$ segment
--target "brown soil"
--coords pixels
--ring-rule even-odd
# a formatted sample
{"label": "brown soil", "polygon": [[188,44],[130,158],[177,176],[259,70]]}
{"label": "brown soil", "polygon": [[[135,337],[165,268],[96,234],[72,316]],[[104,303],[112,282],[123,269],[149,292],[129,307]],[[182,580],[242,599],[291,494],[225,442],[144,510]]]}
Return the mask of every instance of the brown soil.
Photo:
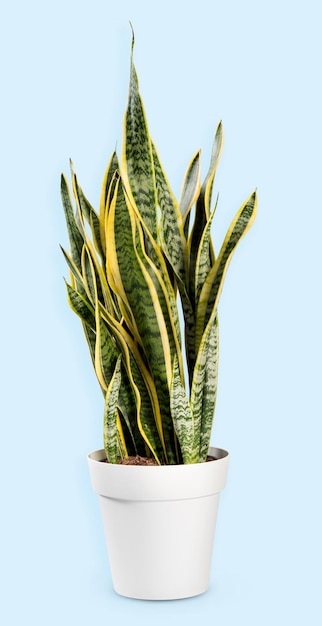
{"label": "brown soil", "polygon": [[[158,465],[156,461],[152,458],[143,457],[136,455],[138,456],[130,456],[126,458],[122,459],[124,460],[119,459],[118,464],[126,465],[143,466],[156,466]],[[216,460],[214,457],[208,456],[207,458],[207,462],[211,461]],[[107,462],[106,460],[103,462]]]}
{"label": "brown soil", "polygon": [[136,465],[149,466],[153,466],[157,465],[157,463],[153,458],[149,458],[138,456],[130,456],[122,460],[119,460],[119,464],[126,465]]}

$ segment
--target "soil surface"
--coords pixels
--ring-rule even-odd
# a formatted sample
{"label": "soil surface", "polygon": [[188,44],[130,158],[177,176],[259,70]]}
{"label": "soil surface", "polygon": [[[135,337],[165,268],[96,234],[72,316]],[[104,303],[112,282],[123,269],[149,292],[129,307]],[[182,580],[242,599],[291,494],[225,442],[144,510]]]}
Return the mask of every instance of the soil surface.
{"label": "soil surface", "polygon": [[[130,456],[126,458],[123,459],[119,459],[118,464],[126,465],[143,466],[156,466],[159,464],[152,458],[143,457],[136,455],[138,456]],[[217,460],[213,457],[209,456],[207,458],[207,462],[210,461]],[[106,460],[103,462],[107,462]]]}
{"label": "soil surface", "polygon": [[149,466],[153,466],[158,465],[156,461],[152,458],[148,458],[139,456],[130,456],[122,460],[119,460],[119,464],[128,465],[136,465]]}

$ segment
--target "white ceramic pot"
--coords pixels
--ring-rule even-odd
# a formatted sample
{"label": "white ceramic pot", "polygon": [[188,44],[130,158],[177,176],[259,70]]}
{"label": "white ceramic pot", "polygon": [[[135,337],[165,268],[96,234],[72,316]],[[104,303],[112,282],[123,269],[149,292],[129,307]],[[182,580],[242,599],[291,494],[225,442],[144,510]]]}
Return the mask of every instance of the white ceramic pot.
{"label": "white ceramic pot", "polygon": [[203,593],[208,589],[213,543],[219,496],[226,483],[229,455],[226,451],[210,447],[209,454],[217,460],[204,463],[189,465],[147,466],[116,465],[102,462],[106,459],[104,450],[95,451],[87,456],[93,489],[99,496],[114,589],[118,594],[132,598],[152,600],[167,600],[189,597]]}

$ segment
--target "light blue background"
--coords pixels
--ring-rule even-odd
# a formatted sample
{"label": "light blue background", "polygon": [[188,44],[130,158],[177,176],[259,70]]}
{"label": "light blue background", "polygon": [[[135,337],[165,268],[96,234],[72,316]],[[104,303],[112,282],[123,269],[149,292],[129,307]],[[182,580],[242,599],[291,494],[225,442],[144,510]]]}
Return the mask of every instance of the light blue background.
{"label": "light blue background", "polygon": [[[0,18],[1,101],[1,446],[0,621],[7,626],[106,623],[209,623],[251,626],[321,624],[321,365],[321,77],[321,21],[319,1],[167,1],[50,0],[46,2],[17,0],[3,5]],[[59,193],[60,172],[68,172],[71,156],[84,191],[97,207],[103,172],[116,143],[120,148],[122,119],[127,95],[131,18],[136,32],[135,60],[150,127],[174,190],[178,194],[186,165],[197,148],[203,149],[203,173],[207,167],[216,122],[223,120],[226,142],[217,178],[220,200],[214,236],[218,246],[235,211],[256,186],[259,194],[259,213],[254,227],[241,244],[230,267],[220,305],[221,344],[220,385],[212,442],[231,451],[229,480],[220,505],[210,590],[206,595],[187,601],[154,604],[122,599],[112,591],[98,503],[90,487],[85,454],[102,446],[102,401],[79,324],[66,303],[63,275],[68,275],[58,244],[68,245]]]}

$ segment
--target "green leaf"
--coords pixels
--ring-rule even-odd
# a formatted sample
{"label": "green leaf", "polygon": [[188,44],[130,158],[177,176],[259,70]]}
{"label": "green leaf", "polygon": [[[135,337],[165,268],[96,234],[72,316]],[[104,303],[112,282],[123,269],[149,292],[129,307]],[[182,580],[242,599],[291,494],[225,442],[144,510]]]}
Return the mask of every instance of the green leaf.
{"label": "green leaf", "polygon": [[183,228],[182,219],[179,207],[171,189],[161,163],[155,146],[152,144],[157,194],[158,201],[161,211],[161,240],[163,249],[168,260],[176,274],[184,280],[185,272],[185,247],[186,243]]}
{"label": "green leaf", "polygon": [[218,201],[218,197],[214,208],[206,224],[201,238],[197,255],[196,259],[195,276],[195,293],[196,305],[198,302],[201,290],[208,274],[211,268],[211,256],[209,252],[211,243],[211,228],[214,215],[217,207]]}
{"label": "green leaf", "polygon": [[186,358],[190,382],[191,382],[192,374],[195,361],[196,352],[195,341],[195,313],[188,294],[185,283],[177,276],[177,282],[180,294],[181,301],[184,320],[185,342]]}
{"label": "green leaf", "polygon": [[110,208],[107,240],[110,252],[109,261],[109,271],[116,289],[131,314],[131,320],[135,320],[132,326],[136,342],[142,347],[154,380],[158,395],[164,426],[164,435],[169,456],[175,463],[175,452],[173,426],[170,411],[169,389],[172,375],[171,352],[170,340],[174,329],[166,323],[169,315],[169,309],[162,309],[162,300],[161,296],[162,288],[158,291],[150,274],[152,266],[144,257],[141,247],[142,243],[139,233],[139,225],[134,212],[126,201],[121,184],[119,185],[115,202]]}
{"label": "green leaf", "polygon": [[82,254],[82,272],[83,280],[87,296],[90,302],[95,306],[96,301],[97,297],[97,287],[94,266],[87,246],[84,243]]}
{"label": "green leaf", "polygon": [[98,380],[103,388],[107,389],[114,370],[116,360],[118,356],[118,352],[101,316],[99,308],[97,305],[96,312],[96,333],[95,356],[95,368]]}
{"label": "green leaf", "polygon": [[118,463],[118,434],[117,421],[118,413],[117,409],[118,399],[121,382],[121,357],[119,357],[116,364],[115,369],[106,392],[105,398],[104,415],[104,446],[108,463]]}
{"label": "green leaf", "polygon": [[209,273],[201,291],[197,312],[196,327],[196,346],[198,349],[202,335],[207,324],[214,311],[216,311],[226,272],[235,249],[240,240],[244,236],[251,226],[255,218],[257,206],[256,190],[246,201],[241,207],[234,218],[229,228],[217,259]]}
{"label": "green leaf", "polygon": [[[137,415],[137,408],[136,395],[131,382],[128,376],[127,369],[122,361],[122,384],[120,388],[118,403],[118,407],[120,411],[120,418],[123,425],[123,431],[126,441],[126,445],[128,452],[130,449],[130,454],[144,456],[146,455],[146,450],[145,441],[141,434],[138,424]],[[152,412],[150,402],[149,405],[149,416],[151,417]]]}
{"label": "green leaf", "polygon": [[95,330],[95,317],[94,310],[90,303],[78,292],[70,285],[66,283],[67,292],[68,296],[68,301],[71,308],[81,319],[86,325]]}
{"label": "green leaf", "polygon": [[196,201],[198,197],[200,189],[200,151],[198,151],[191,160],[186,171],[183,182],[179,204],[181,214],[183,220],[185,237],[187,238],[188,234],[190,213],[191,208]]}
{"label": "green leaf", "polygon": [[206,218],[210,217],[209,216],[211,203],[211,199],[213,184],[214,179],[220,157],[222,152],[223,144],[223,131],[222,122],[220,121],[217,127],[213,144],[210,165],[206,176],[201,189],[199,201],[203,203],[205,210]]}
{"label": "green leaf", "polygon": [[[126,424],[128,431],[137,454],[145,455],[144,440],[157,459],[162,452],[162,448],[156,433],[156,425],[154,421],[154,410],[144,376],[145,366],[130,336],[120,323],[113,319],[109,313],[99,304],[100,316],[96,313],[100,320],[99,325],[101,337],[100,342],[96,341],[95,350],[96,356],[95,369],[102,370],[102,375],[107,383],[111,375],[111,370],[118,354],[122,354],[122,384],[119,394],[118,407]],[[113,346],[116,354],[113,356]],[[111,338],[114,338],[111,345]]]}
{"label": "green leaf", "polygon": [[75,218],[73,206],[70,197],[68,185],[65,177],[62,173],[61,180],[61,195],[65,216],[71,251],[71,257],[77,268],[81,273],[81,257],[84,240],[82,233],[80,231]]}
{"label": "green leaf", "polygon": [[218,379],[219,334],[218,329],[218,316],[216,315],[209,323],[201,341],[195,365],[191,390],[191,396],[190,401],[192,410],[194,426],[193,454],[195,458],[198,454],[198,462],[202,462],[206,461],[209,447],[215,408]]}
{"label": "green leaf", "polygon": [[175,356],[173,367],[173,372],[170,393],[171,414],[179,443],[184,463],[191,463],[198,462],[198,455],[193,456],[192,451],[193,439],[194,431],[193,416],[181,377],[177,359]]}
{"label": "green leaf", "polygon": [[[95,303],[95,324],[96,328],[94,352],[94,366],[96,374],[102,390],[107,391],[114,372],[115,364],[121,352],[119,344],[113,332],[114,328],[107,323],[105,319],[110,319],[110,314],[103,306],[98,297],[98,287],[94,265],[89,254],[88,256],[87,271],[88,281],[91,285],[91,290]],[[118,412],[118,438],[119,452],[124,449],[127,450],[126,439],[131,448],[136,453],[143,454],[143,444],[136,419],[136,405],[134,392],[126,371],[123,366],[122,386],[118,395],[118,407],[122,413],[120,416]],[[122,419],[126,426],[128,437],[125,439]],[[91,351],[94,347],[90,344]]]}
{"label": "green leaf", "polygon": [[122,158],[123,169],[122,174],[133,196],[133,200],[137,207],[146,225],[155,240],[157,239],[157,205],[152,148],[149,132],[142,100],[139,93],[139,88],[137,76],[133,61],[133,46],[132,48],[129,93],[127,109],[125,114],[124,123],[123,153]]}
{"label": "green leaf", "polygon": [[[195,286],[198,281],[196,279],[196,269],[197,257],[202,236],[209,217],[212,191],[214,178],[221,153],[223,141],[222,124],[220,122],[217,128],[213,145],[211,159],[209,169],[200,191],[200,194],[197,200],[194,224],[189,241],[189,293],[192,303],[196,302]],[[212,266],[214,256],[211,244],[209,250],[209,262]]]}
{"label": "green leaf", "polygon": [[[82,320],[82,325],[85,337],[88,347],[90,354],[91,359],[94,370],[95,372],[95,352],[96,336],[96,332],[93,328],[88,325],[83,321]],[[102,387],[101,389],[102,391],[105,396],[105,391]]]}
{"label": "green leaf", "polygon": [[114,151],[111,157],[104,175],[101,192],[100,199],[99,219],[100,237],[105,259],[107,253],[106,248],[105,225],[106,215],[110,203],[113,197],[117,178],[116,174],[119,172],[119,167],[118,158],[115,151]]}
{"label": "green leaf", "polygon": [[[140,361],[135,353],[133,347],[128,350],[128,354],[127,372],[133,388],[136,398],[136,424],[143,440],[158,463],[164,462],[168,463],[168,452],[164,438],[159,402],[153,379],[148,374],[144,367],[139,366]],[[139,438],[136,446],[140,446]]]}
{"label": "green leaf", "polygon": [[[136,246],[137,257],[142,262],[142,271],[147,272],[146,277],[152,280],[154,289],[151,293],[155,302],[159,302],[164,320],[169,343],[171,359],[177,354],[179,358],[179,363],[181,375],[183,372],[181,353],[181,345],[179,319],[178,311],[172,286],[168,276],[167,268],[165,263],[163,263],[164,270],[162,273],[162,264],[158,267],[154,264],[152,260],[145,250],[145,241],[144,234],[139,225],[137,223]],[[158,263],[160,257],[152,255]],[[156,252],[152,245],[149,252]]]}
{"label": "green leaf", "polygon": [[92,206],[84,194],[79,184],[75,172],[73,175],[73,187],[75,198],[82,216],[87,222],[89,224],[93,238],[93,242],[97,251],[100,255],[103,260],[105,259],[105,255],[101,239],[100,228],[100,223],[99,218],[97,214]]}
{"label": "green leaf", "polygon": [[71,257],[64,248],[60,246],[64,256],[66,262],[70,271],[71,280],[75,288],[76,285],[76,290],[80,292],[80,294],[87,298],[87,294],[86,291],[83,277],[80,271],[78,270],[76,265]]}
{"label": "green leaf", "polygon": [[111,157],[105,172],[102,185],[100,200],[100,222],[101,220],[103,225],[105,222],[105,210],[108,203],[109,205],[109,199],[112,198],[115,186],[115,174],[119,171],[119,167],[118,158],[116,152],[114,151]]}
{"label": "green leaf", "polygon": [[163,459],[167,464],[168,460],[167,453],[163,435],[163,427],[161,417],[160,407],[156,388],[153,380],[140,353],[137,345],[126,329],[105,310],[103,316],[109,327],[111,333],[114,337],[119,350],[122,355],[123,363],[136,398],[136,406],[137,424],[142,437],[158,463]]}
{"label": "green leaf", "polygon": [[[62,175],[61,192],[70,244],[70,254],[62,249],[70,274],[70,285],[66,284],[69,304],[81,321],[96,374],[105,398],[104,415],[104,445],[109,463],[129,454],[153,455],[159,464],[204,462],[207,458],[216,400],[218,369],[218,303],[227,269],[235,248],[254,220],[257,201],[255,192],[242,206],[232,222],[216,260],[211,237],[211,227],[217,203],[211,212],[211,200],[215,175],[223,144],[222,123],[217,126],[208,172],[200,187],[200,150],[193,156],[185,172],[179,204],[174,196],[150,135],[133,60],[134,34],[131,56],[129,96],[123,124],[122,160],[121,168],[114,150],[105,173],[100,198],[100,206],[98,214],[84,195],[71,163],[73,189],[76,202],[76,212],[73,207],[66,179]],[[184,320],[185,343],[190,395],[185,388],[179,312],[177,304],[179,290]],[[193,214],[194,222],[190,229]]]}
{"label": "green leaf", "polygon": [[169,275],[169,266],[164,256],[161,248],[153,238],[150,232],[146,229],[144,224],[137,213],[139,220],[141,229],[142,227],[143,238],[138,249],[139,255],[141,249],[141,258],[145,260],[145,265],[148,270],[157,290],[162,289],[164,298],[166,302],[166,307],[170,311],[169,316],[170,322],[175,338],[175,343],[179,352],[181,349],[181,332],[179,314],[177,304],[177,299],[175,291]]}

